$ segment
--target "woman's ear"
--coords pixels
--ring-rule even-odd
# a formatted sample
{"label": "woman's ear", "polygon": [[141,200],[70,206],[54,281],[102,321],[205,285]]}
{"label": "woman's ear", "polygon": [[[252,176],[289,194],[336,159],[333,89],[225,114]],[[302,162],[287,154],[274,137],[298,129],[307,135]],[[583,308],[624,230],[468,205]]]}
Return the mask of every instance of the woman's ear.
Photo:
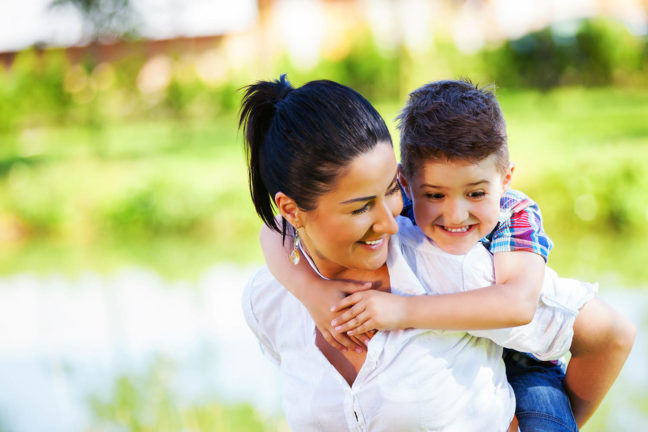
{"label": "woman's ear", "polygon": [[274,197],[276,205],[280,213],[293,227],[297,228],[301,228],[303,224],[301,220],[301,212],[295,201],[291,198],[286,195],[282,192],[277,192]]}
{"label": "woman's ear", "polygon": [[410,192],[409,183],[405,175],[401,164],[399,164],[398,167],[398,180],[402,188],[409,199],[412,200],[412,197]]}

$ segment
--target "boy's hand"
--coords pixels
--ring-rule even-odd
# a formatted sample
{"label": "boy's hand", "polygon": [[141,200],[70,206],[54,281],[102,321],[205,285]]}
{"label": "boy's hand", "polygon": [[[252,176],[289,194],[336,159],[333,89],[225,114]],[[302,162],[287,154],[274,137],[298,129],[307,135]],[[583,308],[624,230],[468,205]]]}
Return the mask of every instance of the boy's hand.
{"label": "boy's hand", "polygon": [[344,332],[350,336],[362,334],[372,330],[389,330],[403,328],[403,322],[406,316],[406,298],[404,297],[380,291],[370,290],[355,293],[339,301],[330,311],[334,312],[345,311],[330,323],[336,332]]}
{"label": "boy's hand", "polygon": [[344,352],[350,349],[361,353],[364,349],[364,345],[368,343],[369,336],[359,333],[352,337],[343,332],[336,331],[331,324],[332,320],[339,318],[340,313],[336,313],[331,310],[331,305],[334,305],[344,298],[346,292],[355,292],[368,289],[372,286],[370,282],[364,283],[348,281],[327,281],[323,280],[316,285],[312,287],[306,306],[316,326],[326,341],[332,346],[338,350]]}

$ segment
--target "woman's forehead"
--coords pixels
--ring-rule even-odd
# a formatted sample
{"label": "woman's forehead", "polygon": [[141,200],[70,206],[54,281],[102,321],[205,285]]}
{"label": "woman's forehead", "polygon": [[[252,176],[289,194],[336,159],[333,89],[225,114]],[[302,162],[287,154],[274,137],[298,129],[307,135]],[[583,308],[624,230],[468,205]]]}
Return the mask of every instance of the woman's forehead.
{"label": "woman's forehead", "polygon": [[386,190],[392,184],[397,173],[397,163],[391,145],[382,143],[377,145],[369,151],[355,157],[344,171],[340,174],[335,186],[329,193],[335,195],[340,202],[365,196],[377,195],[384,194]]}

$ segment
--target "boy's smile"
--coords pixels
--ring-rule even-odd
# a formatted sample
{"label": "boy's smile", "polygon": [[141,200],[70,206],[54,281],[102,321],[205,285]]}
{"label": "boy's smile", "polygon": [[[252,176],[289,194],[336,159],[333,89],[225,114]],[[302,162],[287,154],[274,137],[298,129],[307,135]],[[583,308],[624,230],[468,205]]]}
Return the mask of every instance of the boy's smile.
{"label": "boy's smile", "polygon": [[465,254],[481,239],[494,229],[498,221],[501,197],[510,182],[513,168],[509,167],[506,173],[501,173],[497,168],[495,154],[478,162],[440,160],[426,162],[420,165],[411,179],[400,179],[412,201],[416,223],[426,236],[433,240],[442,250],[454,254]]}

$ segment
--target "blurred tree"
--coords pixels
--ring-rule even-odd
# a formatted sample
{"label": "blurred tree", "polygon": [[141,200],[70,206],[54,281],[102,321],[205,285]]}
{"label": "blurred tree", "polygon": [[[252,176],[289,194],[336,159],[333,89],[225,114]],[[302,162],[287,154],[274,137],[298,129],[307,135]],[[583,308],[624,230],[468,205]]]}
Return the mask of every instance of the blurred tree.
{"label": "blurred tree", "polygon": [[85,27],[84,32],[86,37],[93,43],[100,41],[108,41],[116,39],[129,38],[133,38],[137,36],[136,28],[139,21],[138,15],[132,4],[131,0],[53,0],[50,4],[49,8],[72,7],[78,11],[82,17]]}

